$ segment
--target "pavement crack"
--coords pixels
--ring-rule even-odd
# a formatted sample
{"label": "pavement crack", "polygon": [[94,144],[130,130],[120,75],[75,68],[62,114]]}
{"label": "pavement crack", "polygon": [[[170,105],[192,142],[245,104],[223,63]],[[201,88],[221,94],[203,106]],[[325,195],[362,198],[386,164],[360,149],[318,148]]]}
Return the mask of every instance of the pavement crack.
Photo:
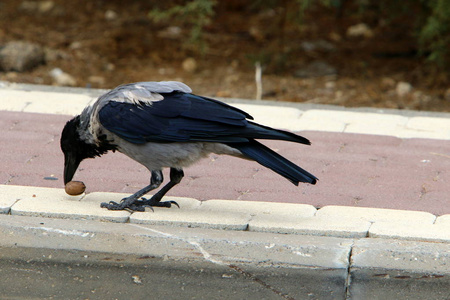
{"label": "pavement crack", "polygon": [[423,199],[427,193],[428,191],[426,187],[426,186],[425,182],[424,184],[422,184],[419,197],[419,201],[423,200]]}
{"label": "pavement crack", "polygon": [[283,299],[294,300],[296,299],[284,293],[262,280],[257,277],[249,272],[248,272],[237,266],[229,264],[231,265],[227,265],[232,269],[248,278],[257,283],[261,285],[265,288],[271,291],[281,297]]}
{"label": "pavement crack", "polygon": [[45,227],[44,227],[25,226],[24,229],[27,230],[36,230],[43,231],[49,233],[53,233],[62,234],[68,236],[79,236],[84,238],[88,237],[92,237],[94,233],[86,232],[87,231],[73,230],[65,230],[57,228]]}
{"label": "pavement crack", "polygon": [[236,200],[242,200],[242,197],[246,195],[251,193],[251,192],[250,190],[247,190],[243,191],[238,191],[239,195]]}
{"label": "pavement crack", "polygon": [[436,171],[436,175],[432,178],[432,181],[437,182],[435,181],[439,181],[440,177],[441,171]]}
{"label": "pavement crack", "polygon": [[2,184],[5,184],[6,185],[11,183],[15,177],[18,177],[15,175],[9,175],[9,178]]}
{"label": "pavement crack", "polygon": [[25,109],[33,103],[29,101],[27,101],[21,110],[21,112],[24,112]]}
{"label": "pavement crack", "polygon": [[352,263],[351,263],[353,252],[354,242],[354,240],[350,246],[350,249],[348,255],[348,260],[347,275],[345,283],[345,299],[351,299],[351,293],[350,289],[351,283],[351,267]]}
{"label": "pavement crack", "polygon": [[58,135],[55,135],[55,133],[52,137],[46,144],[50,144],[54,142],[56,140],[57,140]]}
{"label": "pavement crack", "polygon": [[341,144],[338,150],[338,153],[342,152],[343,149],[344,151],[344,149],[347,145],[347,143],[342,143],[344,144]]}
{"label": "pavement crack", "polygon": [[350,124],[351,123],[344,123],[344,127],[342,131],[340,132],[346,132],[347,128]]}
{"label": "pavement crack", "polygon": [[19,121],[13,121],[11,126],[10,126],[9,130],[14,130],[17,124],[19,124]]}
{"label": "pavement crack", "polygon": [[128,225],[142,229],[153,232],[166,237],[182,241],[187,243],[193,246],[201,253],[205,260],[215,264],[228,266],[227,264],[220,260],[213,258],[211,254],[206,251],[200,244],[199,242],[186,239],[172,234],[149,228],[135,224],[130,224]]}
{"label": "pavement crack", "polygon": [[245,277],[260,285],[281,297],[283,299],[292,300],[296,299],[286,294],[257,277],[251,273],[246,271],[239,267],[235,265],[227,263],[219,259],[214,258],[198,241],[194,241],[175,235],[150,228],[138,225],[139,224],[129,224],[130,225],[142,229],[170,238],[182,241],[187,243],[191,245],[199,251],[202,255],[205,260],[214,264],[227,267],[234,271],[239,273]]}
{"label": "pavement crack", "polygon": [[448,158],[450,158],[450,155],[442,154],[443,153],[430,152],[430,154],[443,157]]}
{"label": "pavement crack", "polygon": [[38,157],[38,155],[32,155],[30,158],[25,161],[26,164],[31,163],[34,159]]}
{"label": "pavement crack", "polygon": [[359,196],[354,196],[353,199],[353,203],[356,207],[358,205],[360,201],[364,200],[363,197]]}

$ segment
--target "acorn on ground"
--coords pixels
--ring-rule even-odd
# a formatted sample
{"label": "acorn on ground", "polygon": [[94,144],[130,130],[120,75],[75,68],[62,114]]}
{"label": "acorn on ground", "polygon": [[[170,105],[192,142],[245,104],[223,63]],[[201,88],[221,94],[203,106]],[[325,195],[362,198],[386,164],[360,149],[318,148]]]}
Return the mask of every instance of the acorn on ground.
{"label": "acorn on ground", "polygon": [[74,196],[82,194],[85,191],[86,187],[84,183],[80,181],[69,181],[65,186],[65,192],[69,195]]}

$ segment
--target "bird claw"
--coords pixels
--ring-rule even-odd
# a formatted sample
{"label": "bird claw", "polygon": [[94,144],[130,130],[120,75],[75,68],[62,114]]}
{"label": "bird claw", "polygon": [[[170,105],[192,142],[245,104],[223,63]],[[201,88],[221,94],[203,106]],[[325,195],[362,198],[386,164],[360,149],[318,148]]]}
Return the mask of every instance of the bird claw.
{"label": "bird claw", "polygon": [[108,203],[104,202],[99,205],[103,208],[107,208],[109,210],[125,210],[130,212],[139,211],[145,211],[145,208],[139,205],[137,205],[133,203],[128,205],[123,201],[125,199],[121,199],[123,200],[119,203],[115,202],[116,201],[111,201]]}
{"label": "bird claw", "polygon": [[180,208],[179,204],[175,201],[168,201],[173,204],[174,204],[179,208]]}
{"label": "bird claw", "polygon": [[179,204],[175,201],[158,201],[150,199],[140,198],[143,200],[137,200],[132,203],[127,204],[127,198],[123,198],[120,203],[113,201],[108,202],[110,203],[103,202],[100,206],[109,210],[125,210],[129,212],[136,212],[134,211],[145,212],[145,207],[149,207],[153,211],[153,207],[163,207],[170,208],[173,204],[180,208]]}

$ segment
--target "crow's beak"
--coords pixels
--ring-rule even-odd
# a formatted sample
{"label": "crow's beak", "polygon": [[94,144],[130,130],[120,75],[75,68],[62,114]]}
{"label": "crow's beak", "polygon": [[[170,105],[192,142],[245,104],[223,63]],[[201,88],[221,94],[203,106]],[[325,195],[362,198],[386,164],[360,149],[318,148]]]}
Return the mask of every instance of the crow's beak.
{"label": "crow's beak", "polygon": [[64,172],[64,184],[66,184],[71,181],[81,161],[82,160],[77,159],[75,155],[69,153],[65,155]]}

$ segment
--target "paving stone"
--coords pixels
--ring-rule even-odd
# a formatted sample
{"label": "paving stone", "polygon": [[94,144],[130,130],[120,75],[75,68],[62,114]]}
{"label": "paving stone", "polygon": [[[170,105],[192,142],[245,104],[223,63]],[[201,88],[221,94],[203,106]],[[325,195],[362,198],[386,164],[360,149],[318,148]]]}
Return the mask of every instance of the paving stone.
{"label": "paving stone", "polygon": [[[331,127],[331,131],[334,131],[350,133],[358,133],[382,135],[392,135],[395,130],[404,128],[409,118],[403,116],[388,114],[381,114],[362,112],[336,111],[326,110],[309,110],[303,114],[302,118],[315,119],[320,122],[316,128],[321,128],[320,130],[325,130],[320,127],[319,127],[321,123],[327,124],[326,127]],[[343,124],[344,126],[343,130],[341,130]]]}
{"label": "paving stone", "polygon": [[364,113],[352,113],[356,115],[352,116],[353,117],[345,116],[348,124],[344,132],[349,133],[359,133],[379,135],[396,135],[396,131],[403,129],[408,120],[407,117],[397,115]]}
{"label": "paving stone", "polygon": [[204,212],[196,210],[181,210],[175,213],[168,211],[159,211],[159,210],[154,213],[150,212],[145,213],[134,213],[130,219],[131,223],[143,224],[160,225],[195,228],[203,228],[227,230],[246,230],[250,217],[246,214],[219,213],[217,212],[207,214]]}
{"label": "paving stone", "polygon": [[448,299],[448,287],[450,283],[450,269],[447,264],[450,259],[450,243],[425,242],[370,238],[355,241],[352,250],[350,273],[349,299],[440,299],[444,300]]}
{"label": "paving stone", "polygon": [[351,268],[376,268],[396,270],[404,270],[416,272],[433,274],[435,272],[450,274],[450,268],[448,268],[448,262],[450,258],[450,243],[445,243],[423,242],[388,239],[361,239],[356,241],[353,246],[351,264]]}
{"label": "paving stone", "polygon": [[33,92],[0,89],[0,97],[2,100],[2,109],[10,111],[19,111],[37,113],[48,113],[70,115],[79,114],[93,98],[86,95],[81,94],[65,93],[53,92],[31,91]]}
{"label": "paving stone", "polygon": [[395,222],[377,223],[377,222],[372,225],[369,230],[369,237],[380,238],[389,238],[403,240],[419,241],[438,242],[445,242],[450,243],[450,223],[441,222],[437,224],[419,224],[411,222],[408,224],[399,224]]}
{"label": "paving stone", "polygon": [[435,222],[436,225],[439,225],[450,226],[450,214],[448,214],[446,215],[438,216]]}
{"label": "paving stone", "polygon": [[232,105],[247,112],[254,117],[255,122],[268,126],[276,128],[294,131],[303,130],[299,123],[299,118],[303,112],[299,109],[288,107],[277,107],[265,105],[253,105],[236,103]]}
{"label": "paving stone", "polygon": [[[4,201],[12,201],[17,202],[24,199],[29,198],[46,197],[56,195],[60,195],[62,194],[60,189],[53,189],[41,187],[31,186],[8,185],[0,185],[0,198]],[[72,196],[64,195],[72,200],[80,200],[84,195],[76,196]]]}
{"label": "paving stone", "polygon": [[450,135],[449,133],[438,130],[434,131],[423,131],[411,129],[405,128],[407,129],[400,129],[395,131],[395,136],[396,136],[403,139],[415,138],[432,139],[437,139],[448,140],[450,139]]}
{"label": "paving stone", "polygon": [[172,197],[165,197],[162,201],[167,201],[171,200],[176,201],[180,206],[179,210],[175,205],[170,208],[161,208],[155,207],[153,212],[149,211],[143,212],[134,212],[130,218],[131,223],[173,226],[182,227],[192,227],[216,229],[237,230],[246,230],[250,217],[249,213],[237,212],[209,211],[199,209],[201,202],[195,199],[190,198]]}
{"label": "paving stone", "polygon": [[311,205],[284,203],[278,203],[257,201],[240,201],[228,200],[212,199],[214,200],[203,201],[198,209],[202,211],[214,211],[236,213],[246,213],[252,216],[261,215],[267,215],[282,216],[302,218],[313,217],[316,212],[316,208]]}
{"label": "paving stone", "polygon": [[378,223],[379,222],[388,222],[392,225],[394,223],[421,224],[433,224],[436,218],[433,214],[425,212],[385,209],[342,206],[326,206],[318,209],[316,216],[327,218],[327,217],[334,218],[338,217],[361,220]]}
{"label": "paving stone", "polygon": [[406,125],[406,128],[417,133],[423,133],[423,137],[433,138],[438,139],[450,139],[450,119],[446,118],[430,117],[420,117],[418,116],[410,118]]}
{"label": "paving stone", "polygon": [[83,194],[79,196],[68,196],[63,189],[37,188],[30,188],[26,191],[34,191],[32,195],[24,196],[11,207],[11,215],[34,216],[39,216],[53,218],[83,219],[88,220],[95,220],[119,222],[126,222],[131,214],[126,211],[110,211],[100,207],[100,201],[102,197],[107,196],[103,193],[99,194],[94,193],[85,198]]}
{"label": "paving stone", "polygon": [[297,217],[288,217],[285,215],[267,215],[261,214],[253,217],[249,223],[249,231],[268,232],[290,234],[298,234],[324,236],[329,236],[347,238],[361,238],[366,237],[371,223],[366,221],[361,220],[343,219],[338,217],[334,218],[329,217],[325,218],[319,217],[309,217],[305,218]]}
{"label": "paving stone", "polygon": [[374,268],[366,268],[362,269],[352,269],[350,277],[351,284],[347,292],[347,297],[342,299],[356,300],[363,299],[388,299],[421,300],[425,299],[442,300],[449,300],[448,287],[450,283],[448,276],[430,273],[419,273],[400,270],[390,270]]}
{"label": "paving stone", "polygon": [[0,212],[1,214],[5,214],[9,213],[10,209],[14,203],[15,203],[19,200],[21,196],[20,195],[21,189],[17,189],[5,187],[5,185],[0,185]]}
{"label": "paving stone", "polygon": [[343,132],[346,127],[346,122],[343,120],[338,118],[334,118],[333,114],[325,114],[325,116],[321,110],[308,110],[303,113],[298,121],[298,130],[310,130],[315,131],[317,130],[329,132]]}

